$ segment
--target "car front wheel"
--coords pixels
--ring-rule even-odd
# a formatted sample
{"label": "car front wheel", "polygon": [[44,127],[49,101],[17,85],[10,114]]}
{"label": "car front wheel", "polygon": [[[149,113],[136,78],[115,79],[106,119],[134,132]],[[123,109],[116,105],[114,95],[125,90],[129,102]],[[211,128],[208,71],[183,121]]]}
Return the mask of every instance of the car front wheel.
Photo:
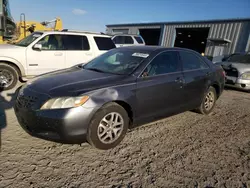
{"label": "car front wheel", "polygon": [[129,122],[129,118],[127,113],[125,109],[121,106],[116,103],[110,103],[106,105],[105,105],[99,110],[97,111],[92,120],[88,129],[87,137],[87,141],[93,146],[99,149],[106,150],[110,149],[118,145],[123,139],[128,129]]}
{"label": "car front wheel", "polygon": [[203,100],[199,108],[198,107],[198,112],[202,114],[205,114],[206,115],[211,113],[215,105],[217,98],[217,96],[216,91],[214,87],[209,87],[209,88],[205,94],[203,98]]}

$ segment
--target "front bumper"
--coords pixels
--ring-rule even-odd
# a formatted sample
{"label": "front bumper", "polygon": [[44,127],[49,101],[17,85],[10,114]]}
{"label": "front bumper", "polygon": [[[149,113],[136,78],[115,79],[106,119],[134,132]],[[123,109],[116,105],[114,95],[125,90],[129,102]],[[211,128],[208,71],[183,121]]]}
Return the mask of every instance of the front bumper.
{"label": "front bumper", "polygon": [[239,78],[227,76],[226,79],[226,85],[232,87],[247,91],[250,91],[250,80],[246,80]]}
{"label": "front bumper", "polygon": [[86,142],[86,136],[89,124],[94,113],[96,109],[92,108],[85,108],[81,106],[76,108],[66,109],[44,110],[33,110],[21,108],[16,104],[15,104],[14,108],[16,116],[20,125],[26,132],[32,136],[55,142],[70,144],[78,144]]}

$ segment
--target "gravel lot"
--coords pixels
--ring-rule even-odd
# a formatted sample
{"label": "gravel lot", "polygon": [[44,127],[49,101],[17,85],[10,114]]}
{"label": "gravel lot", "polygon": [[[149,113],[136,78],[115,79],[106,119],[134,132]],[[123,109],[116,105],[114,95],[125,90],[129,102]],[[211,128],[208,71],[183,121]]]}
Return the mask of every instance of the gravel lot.
{"label": "gravel lot", "polygon": [[133,187],[137,188],[142,187],[233,187],[250,188],[250,94],[232,90],[225,90],[214,111],[210,116],[204,116],[191,112],[186,112],[149,125],[145,125],[129,132],[122,143],[114,149],[106,151],[97,150],[86,144],[82,145],[63,145],[50,142],[31,137],[22,130],[18,124],[11,106],[10,97],[11,92],[2,92],[0,97],[1,123],[2,127],[6,115],[7,126],[2,131],[2,150],[0,154],[0,187],[54,187],[82,187],[86,188],[99,187]]}

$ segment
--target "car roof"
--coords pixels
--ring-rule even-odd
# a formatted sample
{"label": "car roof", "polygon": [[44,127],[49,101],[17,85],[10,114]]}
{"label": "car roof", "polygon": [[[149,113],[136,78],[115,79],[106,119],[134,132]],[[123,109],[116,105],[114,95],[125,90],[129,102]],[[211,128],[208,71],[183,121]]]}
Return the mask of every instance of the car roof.
{"label": "car roof", "polygon": [[97,36],[106,37],[110,38],[111,36],[104,34],[95,32],[83,31],[34,31],[36,32],[40,32],[48,34],[69,34],[78,35],[82,35]]}
{"label": "car roof", "polygon": [[250,52],[248,51],[246,52],[236,52],[230,55],[246,55],[250,54]]}
{"label": "car roof", "polygon": [[165,51],[169,50],[169,51],[173,50],[182,51],[188,51],[197,53],[199,53],[195,51],[190,49],[185,48],[173,47],[156,46],[155,46],[148,45],[144,46],[132,46],[120,47],[117,49],[121,48],[119,49],[125,49],[138,50],[145,51],[143,50],[151,52],[153,51],[157,51],[162,52],[160,51]]}
{"label": "car roof", "polygon": [[112,36],[140,36],[142,35],[132,34],[112,34]]}

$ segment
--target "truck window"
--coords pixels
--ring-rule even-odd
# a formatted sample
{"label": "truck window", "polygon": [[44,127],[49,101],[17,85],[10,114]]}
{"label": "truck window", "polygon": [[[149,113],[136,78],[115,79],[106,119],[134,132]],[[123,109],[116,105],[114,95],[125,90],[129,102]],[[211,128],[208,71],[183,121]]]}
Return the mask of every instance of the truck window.
{"label": "truck window", "polygon": [[125,36],[125,40],[124,44],[134,44],[134,42],[131,36]]}
{"label": "truck window", "polygon": [[96,43],[99,50],[109,50],[115,48],[116,48],[112,40],[110,39],[112,38],[104,37],[94,37],[94,39]]}
{"label": "truck window", "polygon": [[63,40],[64,49],[67,50],[82,50],[86,51],[90,50],[90,48],[88,40],[86,36],[74,35],[64,35]]}
{"label": "truck window", "polygon": [[114,43],[117,44],[124,44],[125,40],[124,36],[116,36],[113,40]]}
{"label": "truck window", "polygon": [[48,35],[42,38],[42,39],[37,43],[42,45],[42,50],[62,50],[64,49],[63,45],[62,40],[63,35],[58,35],[50,34],[52,35]]}
{"label": "truck window", "polygon": [[32,43],[34,41],[43,35],[44,34],[40,32],[36,32],[34,33],[33,33],[20,41],[15,44],[16,45],[26,47]]}
{"label": "truck window", "polygon": [[137,36],[134,37],[139,44],[143,44],[143,41],[141,37]]}

